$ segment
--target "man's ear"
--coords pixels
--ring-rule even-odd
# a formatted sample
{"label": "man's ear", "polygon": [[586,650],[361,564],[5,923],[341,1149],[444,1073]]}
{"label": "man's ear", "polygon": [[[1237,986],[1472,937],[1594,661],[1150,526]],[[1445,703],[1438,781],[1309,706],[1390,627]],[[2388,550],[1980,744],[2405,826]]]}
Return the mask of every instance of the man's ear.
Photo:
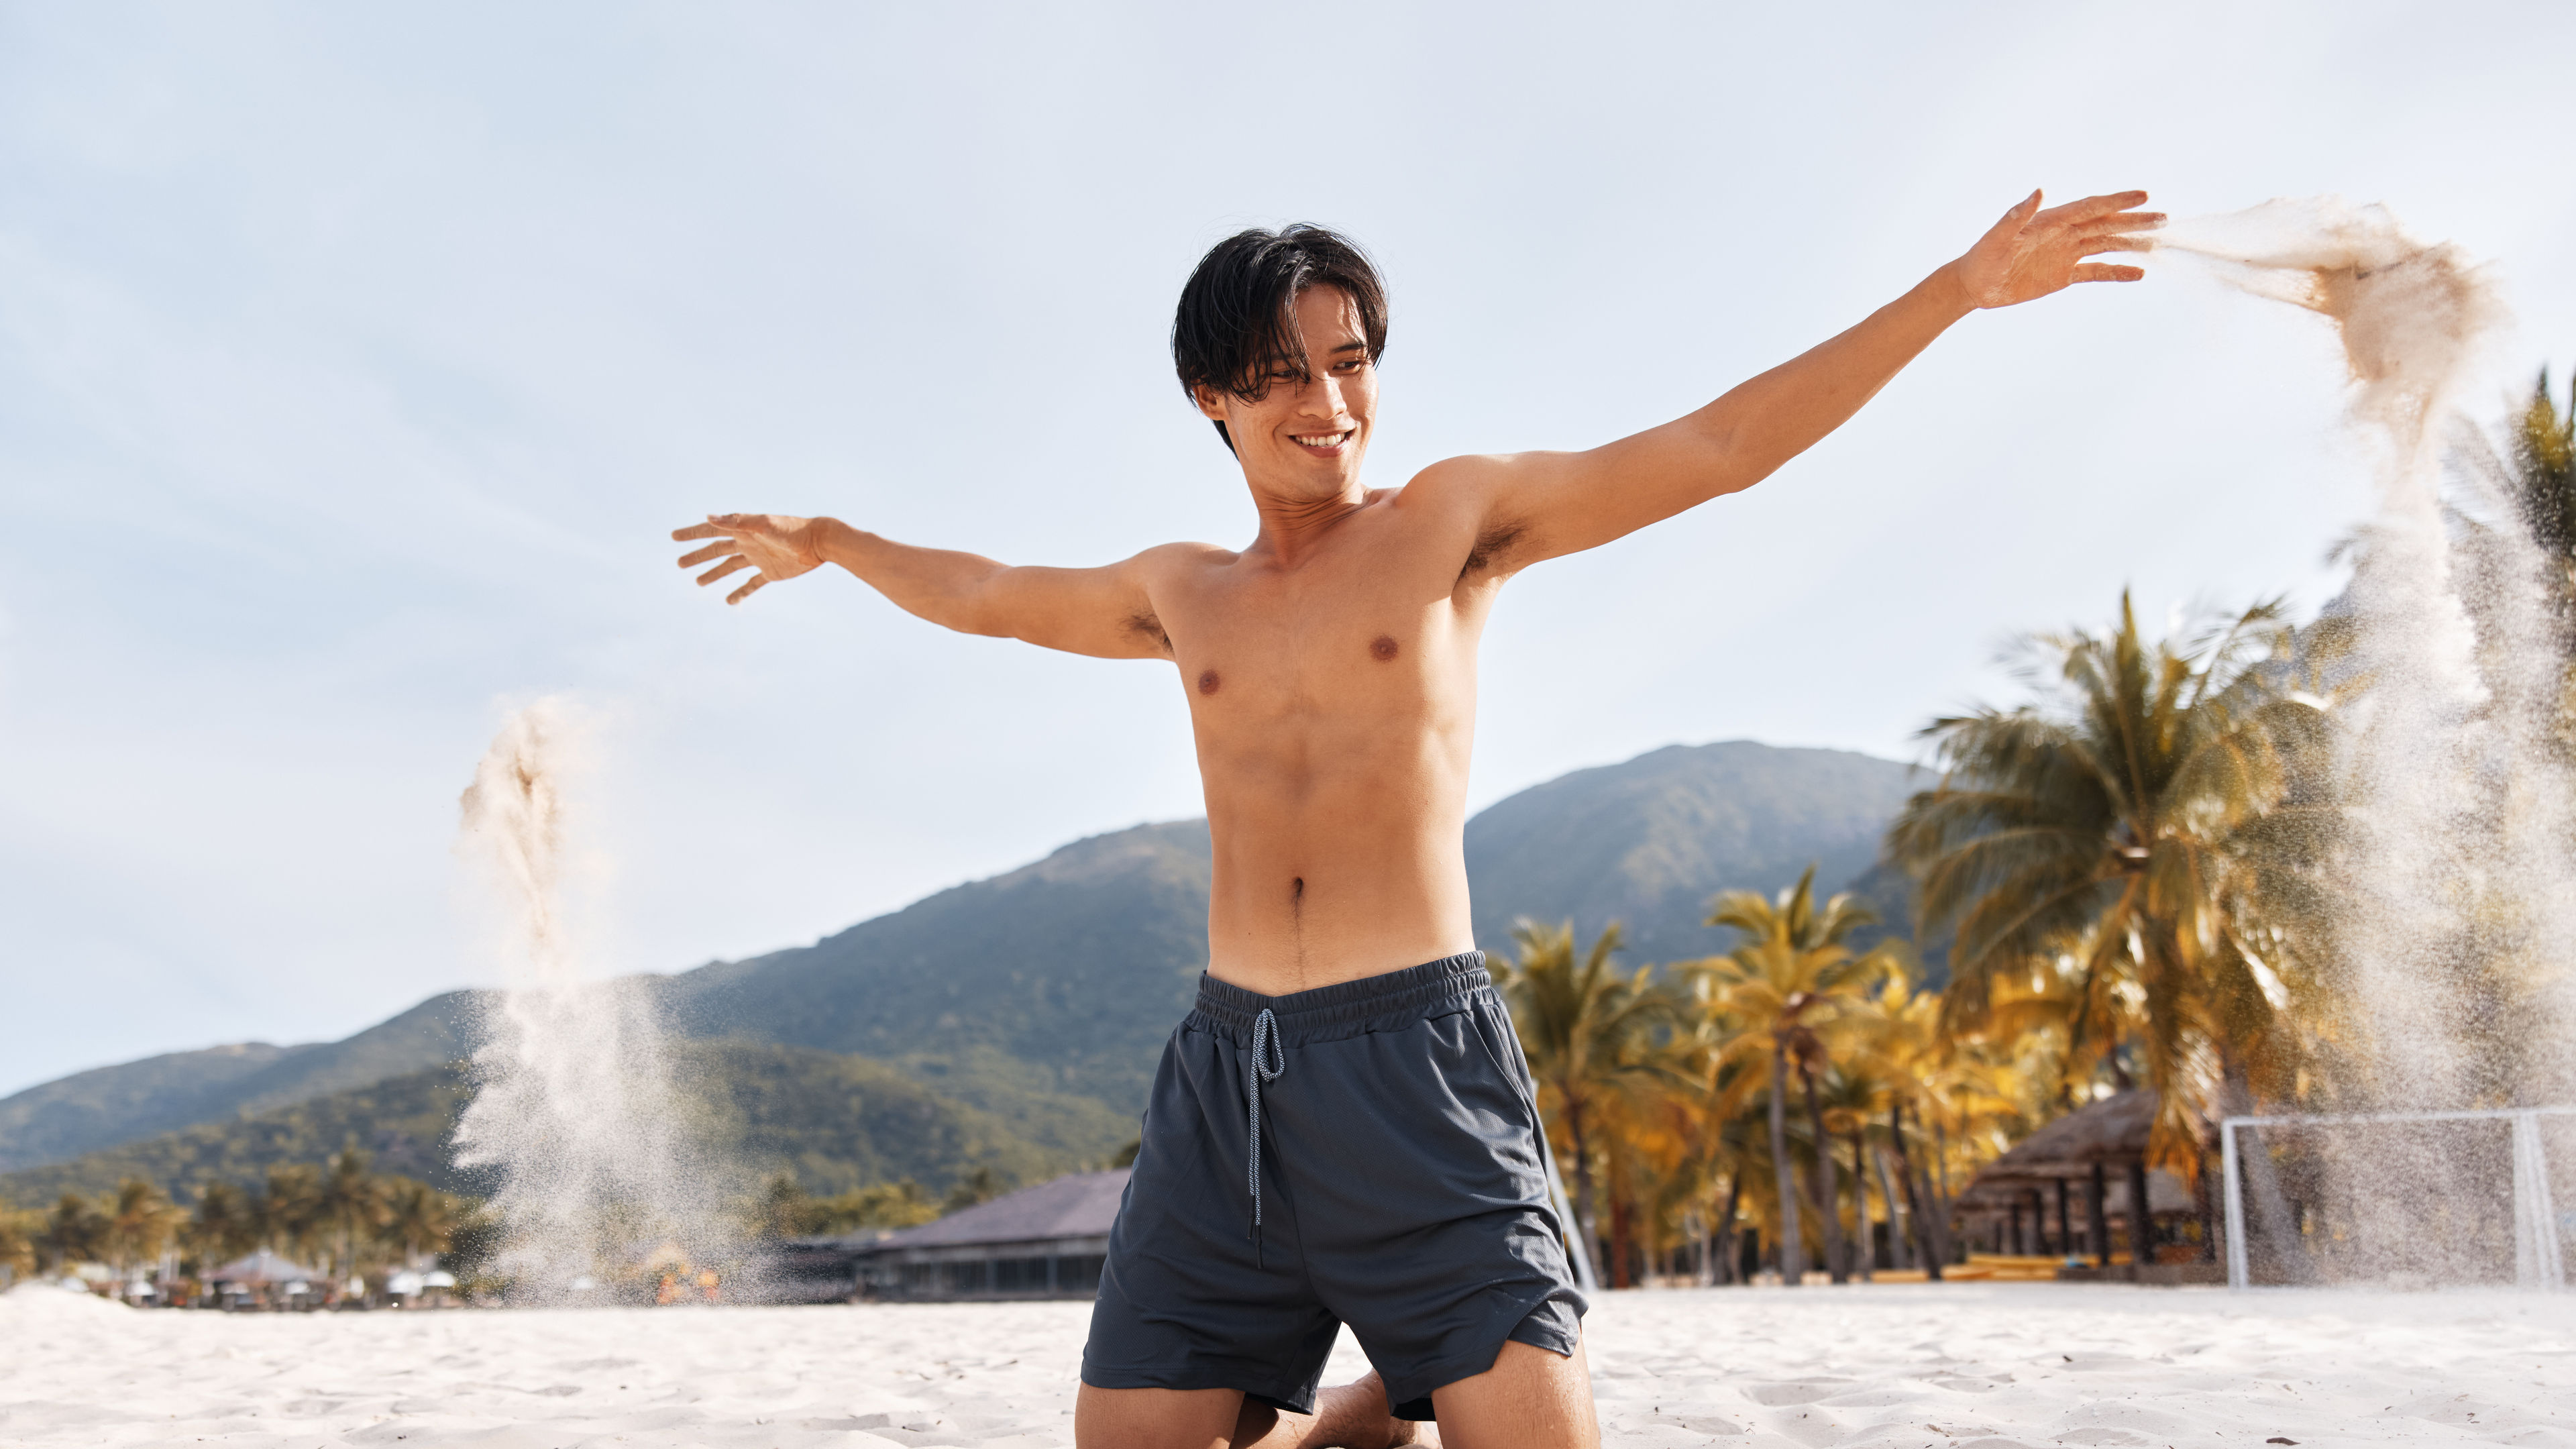
{"label": "man's ear", "polygon": [[1224,395],[1214,388],[1201,384],[1190,389],[1193,399],[1205,417],[1209,418],[1230,452],[1239,454],[1232,442],[1225,420]]}

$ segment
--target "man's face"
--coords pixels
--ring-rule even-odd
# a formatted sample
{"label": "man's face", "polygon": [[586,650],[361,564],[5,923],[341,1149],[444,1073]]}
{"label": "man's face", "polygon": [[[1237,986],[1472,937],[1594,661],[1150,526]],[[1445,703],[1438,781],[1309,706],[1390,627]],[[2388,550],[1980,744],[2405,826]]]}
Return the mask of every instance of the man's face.
{"label": "man's face", "polygon": [[1263,488],[1298,497],[1324,498],[1344,494],[1357,484],[1362,457],[1373,429],[1378,384],[1357,308],[1341,288],[1317,284],[1300,293],[1293,306],[1307,350],[1303,371],[1289,359],[1274,359],[1266,371],[1268,390],[1257,402],[1202,386],[1197,398],[1204,415],[1223,422],[1248,478]]}

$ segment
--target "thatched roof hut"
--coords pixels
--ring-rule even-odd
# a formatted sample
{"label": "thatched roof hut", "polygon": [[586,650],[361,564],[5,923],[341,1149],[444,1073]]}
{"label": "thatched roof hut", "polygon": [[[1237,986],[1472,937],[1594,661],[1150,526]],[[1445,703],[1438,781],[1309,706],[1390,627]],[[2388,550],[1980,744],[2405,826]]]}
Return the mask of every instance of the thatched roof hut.
{"label": "thatched roof hut", "polygon": [[2159,1103],[2152,1091],[2133,1089],[2088,1104],[2048,1123],[1979,1171],[1955,1199],[1958,1213],[1994,1234],[2002,1251],[2083,1254],[2104,1262],[2111,1248],[2110,1220],[2119,1219],[2126,1239],[2139,1219],[2131,1205],[2143,1198],[2147,1223],[2161,1216],[2203,1217],[2205,1208],[2192,1186],[2175,1174],[2145,1167],[2149,1140]]}

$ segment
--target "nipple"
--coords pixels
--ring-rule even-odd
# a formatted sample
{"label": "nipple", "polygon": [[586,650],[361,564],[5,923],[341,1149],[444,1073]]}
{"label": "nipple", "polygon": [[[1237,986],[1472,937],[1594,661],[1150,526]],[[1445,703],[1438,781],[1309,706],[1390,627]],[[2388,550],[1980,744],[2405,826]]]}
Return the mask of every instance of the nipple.
{"label": "nipple", "polygon": [[1196,683],[1197,691],[1203,695],[1212,695],[1218,691],[1221,681],[1218,672],[1213,669],[1201,671]]}
{"label": "nipple", "polygon": [[1391,635],[1380,635],[1370,644],[1370,652],[1373,658],[1381,662],[1395,660],[1399,651],[1399,645]]}

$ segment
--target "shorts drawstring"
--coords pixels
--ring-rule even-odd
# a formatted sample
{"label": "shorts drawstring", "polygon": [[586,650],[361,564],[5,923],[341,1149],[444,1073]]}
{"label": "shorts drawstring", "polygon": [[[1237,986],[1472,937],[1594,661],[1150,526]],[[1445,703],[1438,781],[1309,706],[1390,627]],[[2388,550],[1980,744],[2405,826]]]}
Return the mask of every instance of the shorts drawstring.
{"label": "shorts drawstring", "polygon": [[1256,1247],[1256,1267],[1260,1264],[1262,1209],[1259,1162],[1261,1138],[1261,1093],[1263,1084],[1284,1075],[1285,1061],[1273,1012],[1266,1008],[1260,1011],[1253,1024],[1250,1068],[1248,1075],[1249,1122],[1248,1181],[1252,1207],[1251,1237]]}

